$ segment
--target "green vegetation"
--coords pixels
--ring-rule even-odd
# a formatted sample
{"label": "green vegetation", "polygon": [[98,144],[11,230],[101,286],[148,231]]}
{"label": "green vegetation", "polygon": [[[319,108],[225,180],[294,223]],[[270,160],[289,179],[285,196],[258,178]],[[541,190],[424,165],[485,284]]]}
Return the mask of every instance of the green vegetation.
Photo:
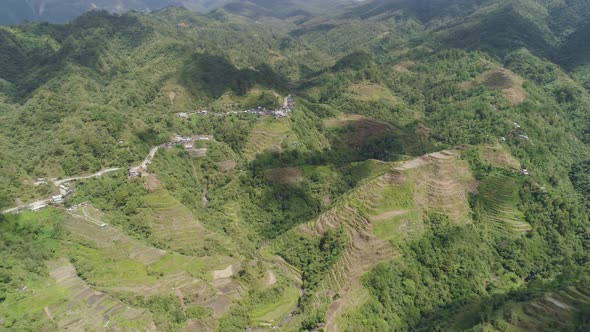
{"label": "green vegetation", "polygon": [[[314,7],[299,1],[252,1],[235,3],[206,15],[175,8],[115,15],[100,11],[88,13],[64,25],[40,24],[0,27],[0,204],[1,210],[58,194],[54,179],[90,174],[113,166],[121,169],[102,176],[68,182],[76,192],[60,204],[34,212],[0,215],[0,327],[15,330],[52,330],[106,326],[141,330],[153,325],[164,331],[195,329],[233,331],[255,328],[291,331],[320,329],[349,331],[442,330],[588,330],[590,207],[590,102],[586,16],[590,9],[584,0],[569,1],[567,6],[555,1],[394,1],[380,0],[360,3],[326,17],[312,14],[330,8],[326,2]],[[279,108],[287,94],[294,94],[295,108],[285,117],[248,114],[246,108]],[[213,135],[189,145],[163,146],[175,136]],[[138,166],[155,146],[161,146],[138,177],[128,177],[127,168]]]}
{"label": "green vegetation", "polygon": [[[0,268],[0,310],[3,318],[2,327],[8,329],[31,329],[50,329],[55,328],[53,323],[43,318],[42,310],[44,305],[61,301],[65,294],[62,288],[53,286],[43,290],[43,284],[48,272],[44,261],[54,258],[58,250],[55,240],[60,238],[63,233],[60,217],[54,210],[46,210],[41,215],[25,214],[17,216],[0,216],[1,242],[0,250],[3,258]],[[29,293],[37,290],[41,292],[35,300],[31,299]]]}
{"label": "green vegetation", "polygon": [[343,229],[327,231],[322,237],[314,237],[301,235],[294,239],[286,240],[287,237],[278,245],[277,252],[280,255],[288,262],[298,269],[302,271],[303,288],[308,296],[316,288],[323,277],[323,272],[334,263],[342,252],[346,243],[346,236]]}
{"label": "green vegetation", "polygon": [[289,287],[283,290],[283,293],[278,300],[274,298],[264,304],[257,305],[251,313],[251,319],[255,322],[275,322],[287,316],[296,305],[299,298],[299,294],[297,289],[293,287]]}

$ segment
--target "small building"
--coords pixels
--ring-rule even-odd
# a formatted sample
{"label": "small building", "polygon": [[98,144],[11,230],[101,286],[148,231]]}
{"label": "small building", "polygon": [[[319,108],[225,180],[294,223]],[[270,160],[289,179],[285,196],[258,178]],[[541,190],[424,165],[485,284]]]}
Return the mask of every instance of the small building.
{"label": "small building", "polygon": [[54,195],[56,196],[52,196],[52,199],[53,203],[58,204],[63,204],[64,202],[64,196],[62,195]]}
{"label": "small building", "polygon": [[185,150],[192,150],[194,148],[194,144],[192,142],[187,142],[189,143],[185,143],[183,146]]}
{"label": "small building", "polygon": [[177,113],[177,116],[181,118],[186,119],[189,117],[188,113],[184,112],[179,112],[181,113]]}
{"label": "small building", "polygon": [[38,211],[46,207],[48,205],[44,202],[39,202],[34,204],[33,203],[30,207],[30,210],[34,212]]}
{"label": "small building", "polygon": [[70,189],[67,185],[63,184],[62,183],[59,187],[60,194],[63,196],[69,195],[68,194],[68,193]]}
{"label": "small building", "polygon": [[502,136],[500,137],[500,141],[505,142],[506,141],[506,137]]}
{"label": "small building", "polygon": [[37,178],[36,178],[34,182],[34,186],[38,186],[43,184],[47,184],[47,183],[44,178],[39,178],[41,177]]}
{"label": "small building", "polygon": [[137,168],[129,168],[128,171],[128,177],[129,179],[134,178],[140,177],[141,174]]}
{"label": "small building", "polygon": [[521,175],[529,176],[527,175],[529,175],[529,171],[526,169],[521,169],[521,173],[520,171]]}
{"label": "small building", "polygon": [[214,139],[215,138],[211,135],[196,135],[192,136],[192,138],[194,141],[209,141]]}

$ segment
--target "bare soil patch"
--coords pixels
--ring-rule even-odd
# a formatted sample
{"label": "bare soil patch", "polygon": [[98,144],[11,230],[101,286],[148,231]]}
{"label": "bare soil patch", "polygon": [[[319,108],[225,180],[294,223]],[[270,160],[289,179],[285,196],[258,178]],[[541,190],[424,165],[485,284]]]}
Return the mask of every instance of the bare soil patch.
{"label": "bare soil patch", "polygon": [[271,270],[268,270],[265,277],[265,285],[268,286],[274,285],[276,282],[276,277],[275,273]]}
{"label": "bare soil patch", "polygon": [[504,68],[498,68],[487,72],[470,82],[464,83],[462,86],[467,88],[479,85],[485,86],[491,89],[502,90],[505,97],[512,105],[517,105],[523,102],[526,98],[526,93],[523,87],[522,87],[524,80],[512,72]]}
{"label": "bare soil patch", "polygon": [[160,188],[161,187],[161,183],[159,179],[154,174],[150,173],[144,172],[141,177],[143,182],[144,188],[149,191],[154,191]]}
{"label": "bare soil patch", "polygon": [[233,269],[233,265],[229,265],[229,266],[222,270],[216,270],[212,271],[213,275],[213,277],[216,281],[216,279],[226,278],[230,278],[232,277],[234,273]]}
{"label": "bare soil patch", "polygon": [[513,169],[520,170],[521,166],[519,161],[506,151],[504,149],[500,144],[483,147],[482,154],[483,159],[496,166],[509,169]]}
{"label": "bare soil patch", "polygon": [[176,92],[172,91],[171,90],[168,94],[168,96],[171,104],[172,103],[173,103],[177,95]]}

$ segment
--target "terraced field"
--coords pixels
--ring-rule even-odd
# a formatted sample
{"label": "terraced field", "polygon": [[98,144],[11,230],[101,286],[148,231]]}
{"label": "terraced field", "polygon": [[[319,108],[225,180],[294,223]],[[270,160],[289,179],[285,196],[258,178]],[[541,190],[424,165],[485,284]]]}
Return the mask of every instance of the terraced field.
{"label": "terraced field", "polygon": [[431,211],[441,213],[448,215],[451,221],[460,224],[466,224],[471,222],[470,215],[470,209],[468,201],[468,192],[474,189],[475,183],[467,163],[459,159],[459,153],[452,151],[442,151],[442,152],[430,154],[420,157],[422,165],[413,171],[416,185],[416,203],[425,211]]}
{"label": "terraced field", "polygon": [[480,155],[484,161],[497,167],[502,168],[508,170],[520,170],[521,166],[520,162],[507,151],[506,151],[505,147],[499,144],[494,145],[481,146],[480,150]]}
{"label": "terraced field", "polygon": [[[573,286],[558,291],[545,293],[531,300],[520,302],[509,302],[500,307],[494,314],[493,321],[493,325],[489,323],[482,326],[484,330],[497,330],[500,325],[504,331],[514,332],[537,331],[579,331],[572,328],[573,323],[581,318],[581,315],[588,312],[587,306],[590,305],[590,290],[580,287],[573,287]],[[466,330],[471,326],[459,320],[450,330]]]}
{"label": "terraced field", "polygon": [[260,326],[272,326],[277,324],[280,320],[284,318],[292,311],[296,308],[299,297],[299,291],[293,286],[289,286],[284,290],[282,295],[278,302],[267,304],[258,305],[251,311],[250,316],[253,323]]}
{"label": "terraced field", "polygon": [[167,252],[146,245],[138,240],[133,239],[115,227],[110,225],[104,228],[99,227],[97,223],[102,223],[102,213],[90,205],[79,207],[69,213],[73,218],[66,218],[64,224],[65,228],[74,236],[85,241],[91,242],[98,248],[104,251],[108,251],[108,255],[116,259],[122,259],[126,258],[140,262],[144,264],[151,264],[156,262]]}
{"label": "terraced field", "polygon": [[[65,227],[70,232],[68,237],[72,251],[67,250],[84,269],[84,277],[105,291],[119,293],[128,293],[148,297],[175,294],[180,297],[185,305],[196,305],[211,310],[210,315],[201,321],[189,321],[188,327],[196,325],[206,328],[214,327],[214,320],[226,313],[234,302],[240,298],[245,291],[240,284],[233,279],[234,269],[240,270],[238,259],[219,255],[196,257],[182,255],[173,251],[165,251],[151,247],[126,235],[113,226],[100,227],[102,213],[89,205],[84,205],[70,212],[70,218],[66,218]],[[176,218],[172,222],[196,223],[189,210],[170,197],[168,201],[159,199],[159,214]],[[194,237],[217,236],[211,235],[200,225],[191,227],[177,227],[178,232],[198,230],[199,234],[191,233]],[[159,191],[156,197],[167,197]]]}
{"label": "terraced field", "polygon": [[329,229],[344,226],[348,236],[348,245],[345,251],[321,283],[318,290],[314,295],[313,305],[319,309],[327,306],[326,329],[331,330],[336,329],[336,320],[345,309],[362,303],[363,297],[357,295],[363,292],[363,288],[360,282],[360,277],[377,263],[386,259],[391,259],[395,257],[391,244],[375,235],[372,222],[368,212],[376,210],[377,204],[383,197],[384,189],[387,185],[388,180],[386,174],[367,181],[338,203],[331,209],[319,217],[314,223],[300,227],[301,231],[321,234]]}
{"label": "terraced field", "polygon": [[362,84],[354,84],[349,87],[349,91],[356,99],[364,102],[379,101],[383,101],[391,103],[396,103],[397,99],[390,90],[381,85],[377,84],[369,83],[364,83]]}
{"label": "terraced field", "polygon": [[577,314],[582,306],[586,306],[590,304],[590,290],[574,287],[570,287],[560,291],[546,294],[535,301],[522,304],[517,304],[513,311],[516,312],[516,320],[510,320],[509,324],[523,330],[531,331],[534,330],[544,330],[557,324],[556,328],[566,330],[568,325],[567,323],[572,321],[573,315]]}
{"label": "terraced field", "polygon": [[50,274],[59,286],[64,287],[67,293],[67,300],[63,302],[54,304],[45,308],[46,315],[57,322],[59,329],[63,331],[79,331],[100,326],[109,331],[124,331],[128,330],[155,331],[156,327],[152,320],[150,313],[142,309],[132,308],[106,294],[93,289],[77,276],[75,268],[66,260],[49,263]]}
{"label": "terraced field", "polygon": [[531,230],[531,226],[523,220],[522,213],[518,210],[517,206],[519,199],[519,179],[515,177],[496,173],[481,181],[479,189],[481,199],[485,212],[485,222],[489,224],[494,230],[510,237],[522,235]]}
{"label": "terraced field", "polygon": [[233,251],[234,247],[229,239],[225,238],[218,234],[207,230],[196,218],[191,211],[172,196],[163,190],[152,194],[147,198],[146,202],[149,207],[147,214],[147,220],[152,230],[153,238],[157,241],[169,245],[171,249],[186,254],[204,256],[219,250]]}
{"label": "terraced field", "polygon": [[356,189],[342,198],[329,210],[313,222],[302,225],[292,231],[310,234],[322,234],[331,228],[344,227],[348,236],[348,245],[346,250],[328,273],[314,294],[312,303],[319,310],[327,308],[326,331],[336,331],[339,317],[349,308],[362,304],[367,295],[359,280],[361,276],[379,262],[388,259],[395,259],[396,255],[391,242],[419,237],[423,229],[422,218],[427,211],[435,211],[447,214],[455,223],[464,224],[470,222],[469,208],[467,194],[475,185],[467,164],[459,159],[459,153],[454,151],[444,151],[427,155],[401,164],[387,163],[378,168],[379,172],[363,181]]}
{"label": "terraced field", "polygon": [[242,156],[247,160],[252,160],[258,154],[268,150],[275,151],[280,151],[283,143],[288,143],[296,141],[296,135],[289,126],[288,119],[285,118],[275,119],[271,117],[262,117],[250,135],[245,148],[242,153]]}

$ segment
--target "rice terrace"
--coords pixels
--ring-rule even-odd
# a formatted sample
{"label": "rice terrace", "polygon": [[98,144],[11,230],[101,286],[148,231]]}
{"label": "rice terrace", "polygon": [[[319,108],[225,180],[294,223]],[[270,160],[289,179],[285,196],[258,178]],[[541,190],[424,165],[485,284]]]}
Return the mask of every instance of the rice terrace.
{"label": "rice terrace", "polygon": [[548,1],[522,0],[245,0],[53,0],[1,1],[0,7],[0,331],[202,332],[527,331],[590,331],[590,2],[586,0]]}

